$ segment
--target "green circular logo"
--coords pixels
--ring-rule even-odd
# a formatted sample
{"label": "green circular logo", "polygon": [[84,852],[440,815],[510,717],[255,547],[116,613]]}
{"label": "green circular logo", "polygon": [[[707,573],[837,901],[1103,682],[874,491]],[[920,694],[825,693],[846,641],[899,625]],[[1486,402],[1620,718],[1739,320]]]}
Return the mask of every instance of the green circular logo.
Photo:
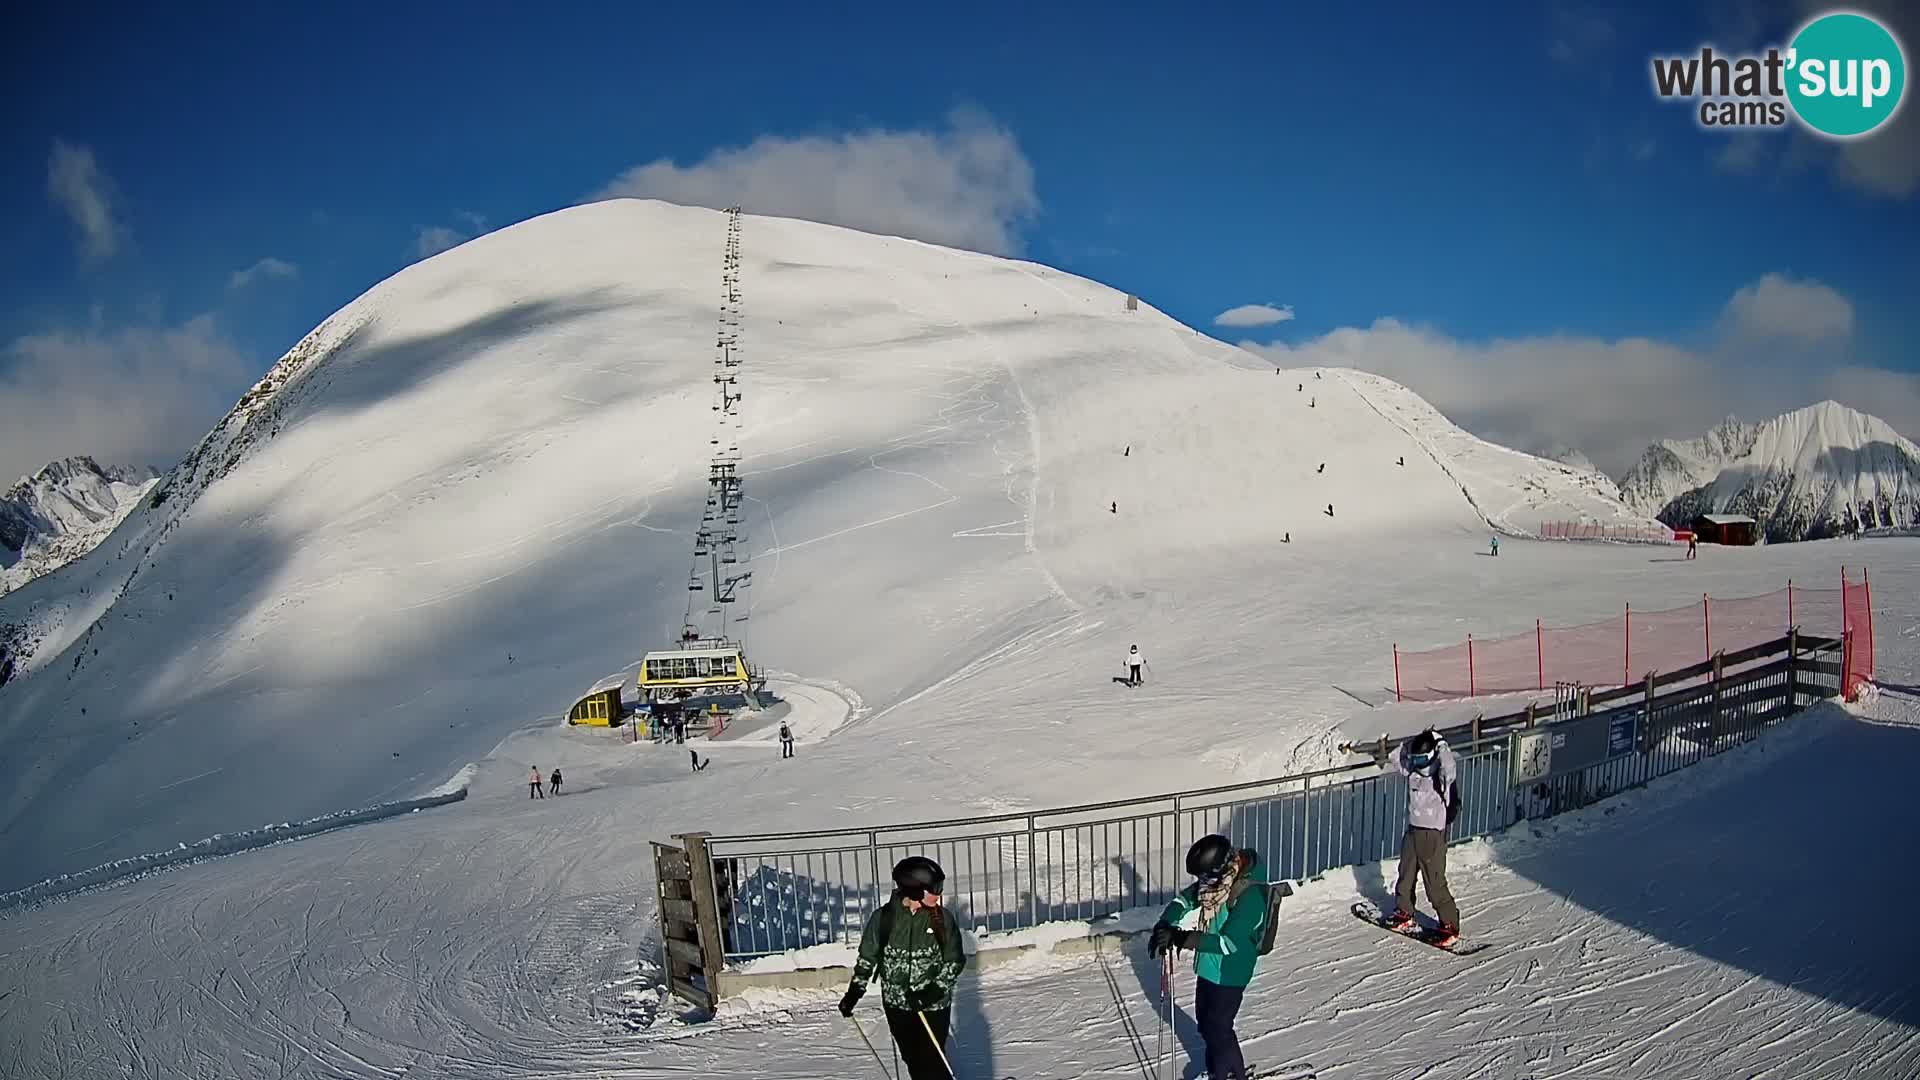
{"label": "green circular logo", "polygon": [[1820,16],[1802,28],[1789,45],[1787,95],[1797,116],[1816,132],[1836,138],[1852,138],[1875,130],[1894,115],[1902,99],[1905,81],[1904,55],[1896,38],[1876,20],[1856,13],[1840,12]]}

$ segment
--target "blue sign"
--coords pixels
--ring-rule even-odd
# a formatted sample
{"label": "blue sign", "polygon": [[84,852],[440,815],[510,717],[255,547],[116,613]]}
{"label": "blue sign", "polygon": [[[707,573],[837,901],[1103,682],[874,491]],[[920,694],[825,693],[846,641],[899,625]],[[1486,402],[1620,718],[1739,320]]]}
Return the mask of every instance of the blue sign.
{"label": "blue sign", "polygon": [[1638,719],[1638,713],[1627,710],[1621,710],[1610,720],[1608,735],[1608,758],[1629,754],[1635,750]]}

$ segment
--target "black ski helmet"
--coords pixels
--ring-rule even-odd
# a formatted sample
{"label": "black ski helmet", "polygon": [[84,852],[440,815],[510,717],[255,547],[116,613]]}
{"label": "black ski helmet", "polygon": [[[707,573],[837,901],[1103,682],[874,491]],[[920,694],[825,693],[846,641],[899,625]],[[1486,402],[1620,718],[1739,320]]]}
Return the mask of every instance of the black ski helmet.
{"label": "black ski helmet", "polygon": [[928,891],[939,895],[942,891],[945,875],[940,865],[927,857],[915,855],[901,860],[893,869],[893,882],[902,893],[911,899],[920,900]]}
{"label": "black ski helmet", "polygon": [[1434,730],[1430,728],[1419,733],[1412,738],[1410,748],[1412,753],[1422,755],[1432,753],[1437,744],[1437,736]]}
{"label": "black ski helmet", "polygon": [[1188,850],[1185,864],[1189,875],[1202,880],[1218,880],[1231,864],[1236,854],[1236,848],[1227,837],[1217,834],[1212,834],[1195,841]]}

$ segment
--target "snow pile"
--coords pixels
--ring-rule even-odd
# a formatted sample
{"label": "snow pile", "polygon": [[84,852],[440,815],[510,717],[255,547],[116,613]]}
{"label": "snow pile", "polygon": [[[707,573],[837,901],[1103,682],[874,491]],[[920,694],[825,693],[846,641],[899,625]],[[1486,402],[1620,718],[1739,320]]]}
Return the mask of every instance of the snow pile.
{"label": "snow pile", "polygon": [[1797,541],[1835,535],[1860,527],[1910,528],[1920,523],[1920,448],[1881,420],[1828,400],[1752,426],[1730,418],[1698,440],[1663,442],[1649,448],[1620,484],[1627,502],[1673,525],[1683,525],[1702,513],[1744,514],[1756,518],[1769,542]]}
{"label": "snow pile", "polygon": [[5,594],[84,555],[106,538],[159,481],[158,471],[145,467],[101,466],[88,456],[76,456],[53,462],[32,477],[24,477],[0,498],[0,594]]}
{"label": "snow pile", "polygon": [[[504,229],[409,267],[349,304],[290,351],[123,524],[114,539],[57,575],[0,599],[0,625],[20,626],[19,675],[0,692],[0,883],[7,887],[204,837],[393,799],[436,783],[519,728],[561,715],[584,687],[672,640],[687,606],[686,574],[710,456],[713,335],[727,219],[715,212],[626,199],[573,208]],[[1104,669],[1134,633],[1167,670],[1204,665],[1291,716],[1266,731],[1317,725],[1345,700],[1325,685],[1363,629],[1316,627],[1298,668],[1278,675],[1211,656],[1206,626],[1223,617],[1278,633],[1284,613],[1253,593],[1212,609],[1162,601],[1216,586],[1225,565],[1305,591],[1336,589],[1340,567],[1396,565],[1406,536],[1440,548],[1539,517],[1630,516],[1564,467],[1479,443],[1393,383],[1339,371],[1248,371],[1244,351],[1200,335],[1114,289],[1043,267],[804,222],[746,216],[742,246],[745,523],[753,581],[740,624],[753,659],[866,706],[817,752],[858,733],[895,749],[993,729],[1014,761],[1036,761],[1032,713],[979,716],[979,703],[1049,701],[1049,714],[1124,732],[1134,724],[1097,679],[1062,695],[1062,671]],[[1098,770],[1060,779],[1008,769],[948,797],[963,805],[1098,797]],[[872,809],[899,797],[884,779],[844,801]],[[773,805],[745,798],[729,821],[766,821]],[[1204,722],[1225,737],[1253,718],[1219,712]]]}

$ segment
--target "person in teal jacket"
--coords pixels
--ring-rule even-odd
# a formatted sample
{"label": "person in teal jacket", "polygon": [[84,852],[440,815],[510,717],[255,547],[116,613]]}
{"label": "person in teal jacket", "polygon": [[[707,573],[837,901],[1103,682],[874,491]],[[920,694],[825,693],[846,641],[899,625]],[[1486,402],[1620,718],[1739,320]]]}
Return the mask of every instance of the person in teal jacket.
{"label": "person in teal jacket", "polygon": [[1216,1080],[1241,1080],[1248,1074],[1233,1025],[1257,962],[1269,905],[1264,866],[1254,849],[1237,849],[1226,836],[1206,835],[1191,846],[1185,859],[1188,872],[1197,879],[1171,901],[1152,932],[1148,950],[1156,959],[1174,949],[1193,950],[1196,976],[1195,1020],[1204,1041],[1208,1075]]}

